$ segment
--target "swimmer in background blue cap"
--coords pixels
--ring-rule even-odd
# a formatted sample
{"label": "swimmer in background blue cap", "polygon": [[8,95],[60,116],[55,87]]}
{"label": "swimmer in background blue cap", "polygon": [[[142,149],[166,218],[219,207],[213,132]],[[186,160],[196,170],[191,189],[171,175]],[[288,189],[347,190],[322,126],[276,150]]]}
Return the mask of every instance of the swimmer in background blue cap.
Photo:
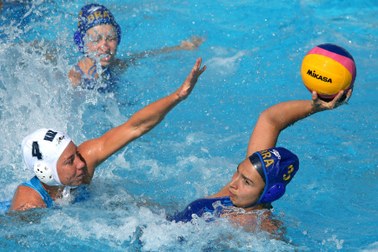
{"label": "swimmer in background blue cap", "polygon": [[97,4],[90,4],[83,7],[79,13],[78,20],[78,28],[74,35],[74,39],[75,43],[78,47],[81,52],[84,52],[84,47],[86,43],[84,41],[87,31],[96,26],[104,25],[108,25],[112,26],[110,30],[112,37],[118,46],[121,40],[121,28],[115,20],[113,15],[105,6]]}
{"label": "swimmer in background blue cap", "polygon": [[[318,98],[315,91],[312,95],[312,100],[294,100],[277,104],[267,109],[261,113],[250,138],[246,157],[238,166],[230,182],[217,193],[209,197],[196,200],[191,203],[182,211],[172,216],[168,216],[168,219],[177,222],[187,222],[196,217],[203,217],[207,220],[212,220],[216,217],[225,217],[231,220],[232,222],[242,226],[247,230],[253,231],[257,229],[262,229],[274,234],[280,235],[278,222],[271,219],[271,203],[279,199],[284,195],[287,185],[293,178],[299,168],[299,159],[293,152],[281,147],[275,147],[280,132],[290,125],[315,113],[325,110],[334,109],[347,101],[351,97],[351,89],[347,95],[346,100],[342,99],[343,91],[340,91],[338,95],[330,102],[325,102]],[[255,210],[265,210],[261,215]]]}
{"label": "swimmer in background blue cap", "polygon": [[171,47],[166,47],[158,50],[146,51],[142,53],[132,54],[128,60],[116,59],[117,49],[122,37],[121,28],[110,11],[105,6],[98,4],[89,4],[82,7],[79,13],[77,29],[74,35],[74,41],[77,46],[79,51],[83,53],[84,57],[69,71],[69,79],[74,87],[81,85],[83,88],[94,89],[94,80],[97,80],[100,76],[107,80],[111,78],[113,70],[120,72],[124,71],[127,67],[127,62],[133,62],[139,58],[177,50],[192,50],[197,48],[203,41],[201,38],[195,37],[187,41],[183,41],[180,45]]}

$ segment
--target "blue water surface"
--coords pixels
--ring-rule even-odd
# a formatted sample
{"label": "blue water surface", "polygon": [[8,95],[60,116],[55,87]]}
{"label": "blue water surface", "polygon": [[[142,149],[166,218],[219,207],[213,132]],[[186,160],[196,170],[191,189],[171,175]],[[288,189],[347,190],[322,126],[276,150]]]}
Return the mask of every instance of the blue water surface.
{"label": "blue water surface", "polygon": [[[87,1],[3,1],[0,22],[0,116],[2,125],[0,143],[0,201],[10,200],[17,186],[33,176],[23,163],[20,147],[22,138],[37,128],[52,127],[67,131],[77,144],[97,136],[127,120],[134,112],[153,101],[174,91],[183,81],[197,58],[202,57],[207,69],[190,97],[168,114],[162,123],[146,135],[130,144],[99,167],[89,189],[91,196],[87,201],[73,204],[60,203],[62,207],[55,209],[38,209],[14,216],[0,215],[0,251],[334,251],[378,251],[378,198],[377,126],[378,40],[378,1],[372,1],[225,1],[120,1],[97,1],[111,10],[122,28],[123,34],[117,56],[126,59],[130,53],[176,45],[192,36],[204,37],[205,41],[196,51],[179,51],[141,59],[121,75],[114,93],[102,94],[92,90],[71,89],[66,74],[81,55],[72,42],[79,10]],[[185,224],[168,222],[165,216],[179,210],[195,199],[213,194],[228,182],[238,163],[244,158],[250,133],[260,112],[277,102],[296,99],[310,99],[310,94],[302,83],[299,70],[302,59],[311,48],[321,43],[334,43],[347,49],[356,60],[357,74],[353,95],[348,105],[314,115],[288,128],[281,134],[278,145],[287,147],[300,156],[301,168],[287,189],[285,196],[274,204],[274,215],[283,222],[286,231],[285,240],[275,240],[263,231],[247,232],[223,219],[209,224],[201,219]]]}

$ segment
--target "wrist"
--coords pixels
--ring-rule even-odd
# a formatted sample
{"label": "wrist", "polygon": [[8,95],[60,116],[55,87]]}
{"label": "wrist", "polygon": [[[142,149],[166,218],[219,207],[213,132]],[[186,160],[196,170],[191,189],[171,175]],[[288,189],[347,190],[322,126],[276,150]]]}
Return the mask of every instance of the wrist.
{"label": "wrist", "polygon": [[314,99],[313,101],[312,99],[311,104],[310,114],[313,114],[326,110],[326,108],[316,101]]}
{"label": "wrist", "polygon": [[175,98],[178,102],[183,100],[187,98],[188,94],[186,91],[185,93],[185,91],[182,86],[176,90],[173,94]]}
{"label": "wrist", "polygon": [[179,90],[176,91],[170,95],[169,96],[170,100],[174,103],[176,103],[174,104],[178,103],[184,99],[180,94]]}

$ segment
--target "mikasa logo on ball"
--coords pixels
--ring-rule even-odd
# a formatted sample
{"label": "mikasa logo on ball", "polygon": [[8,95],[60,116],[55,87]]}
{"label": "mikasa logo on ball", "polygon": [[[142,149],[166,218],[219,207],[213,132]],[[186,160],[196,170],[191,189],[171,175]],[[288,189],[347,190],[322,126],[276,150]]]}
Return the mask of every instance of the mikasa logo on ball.
{"label": "mikasa logo on ball", "polygon": [[332,79],[325,76],[320,75],[315,72],[315,69],[314,71],[310,69],[308,69],[307,74],[316,79],[318,79],[324,82],[332,83]]}

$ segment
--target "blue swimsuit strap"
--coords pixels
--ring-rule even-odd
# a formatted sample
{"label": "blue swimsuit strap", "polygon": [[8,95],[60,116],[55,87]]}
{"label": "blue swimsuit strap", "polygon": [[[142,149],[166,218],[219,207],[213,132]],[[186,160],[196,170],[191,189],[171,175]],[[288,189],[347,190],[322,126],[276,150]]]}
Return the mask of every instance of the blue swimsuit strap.
{"label": "blue swimsuit strap", "polygon": [[95,78],[96,72],[97,74],[97,69],[95,64],[88,69],[88,74],[91,78]]}
{"label": "blue swimsuit strap", "polygon": [[79,73],[80,73],[80,74],[84,79],[88,79],[88,77],[94,79],[97,72],[96,65],[91,66],[88,70],[88,74],[85,74],[82,70],[79,65],[75,65],[74,68],[75,71]]}
{"label": "blue swimsuit strap", "polygon": [[53,206],[53,201],[49,194],[47,192],[43,187],[39,179],[35,176],[30,181],[22,183],[21,185],[29,187],[33,189],[38,192],[41,197],[44,201],[46,205],[47,208],[49,208]]}
{"label": "blue swimsuit strap", "polygon": [[84,75],[84,73],[81,68],[77,65],[75,65],[74,68],[74,70],[82,75]]}

